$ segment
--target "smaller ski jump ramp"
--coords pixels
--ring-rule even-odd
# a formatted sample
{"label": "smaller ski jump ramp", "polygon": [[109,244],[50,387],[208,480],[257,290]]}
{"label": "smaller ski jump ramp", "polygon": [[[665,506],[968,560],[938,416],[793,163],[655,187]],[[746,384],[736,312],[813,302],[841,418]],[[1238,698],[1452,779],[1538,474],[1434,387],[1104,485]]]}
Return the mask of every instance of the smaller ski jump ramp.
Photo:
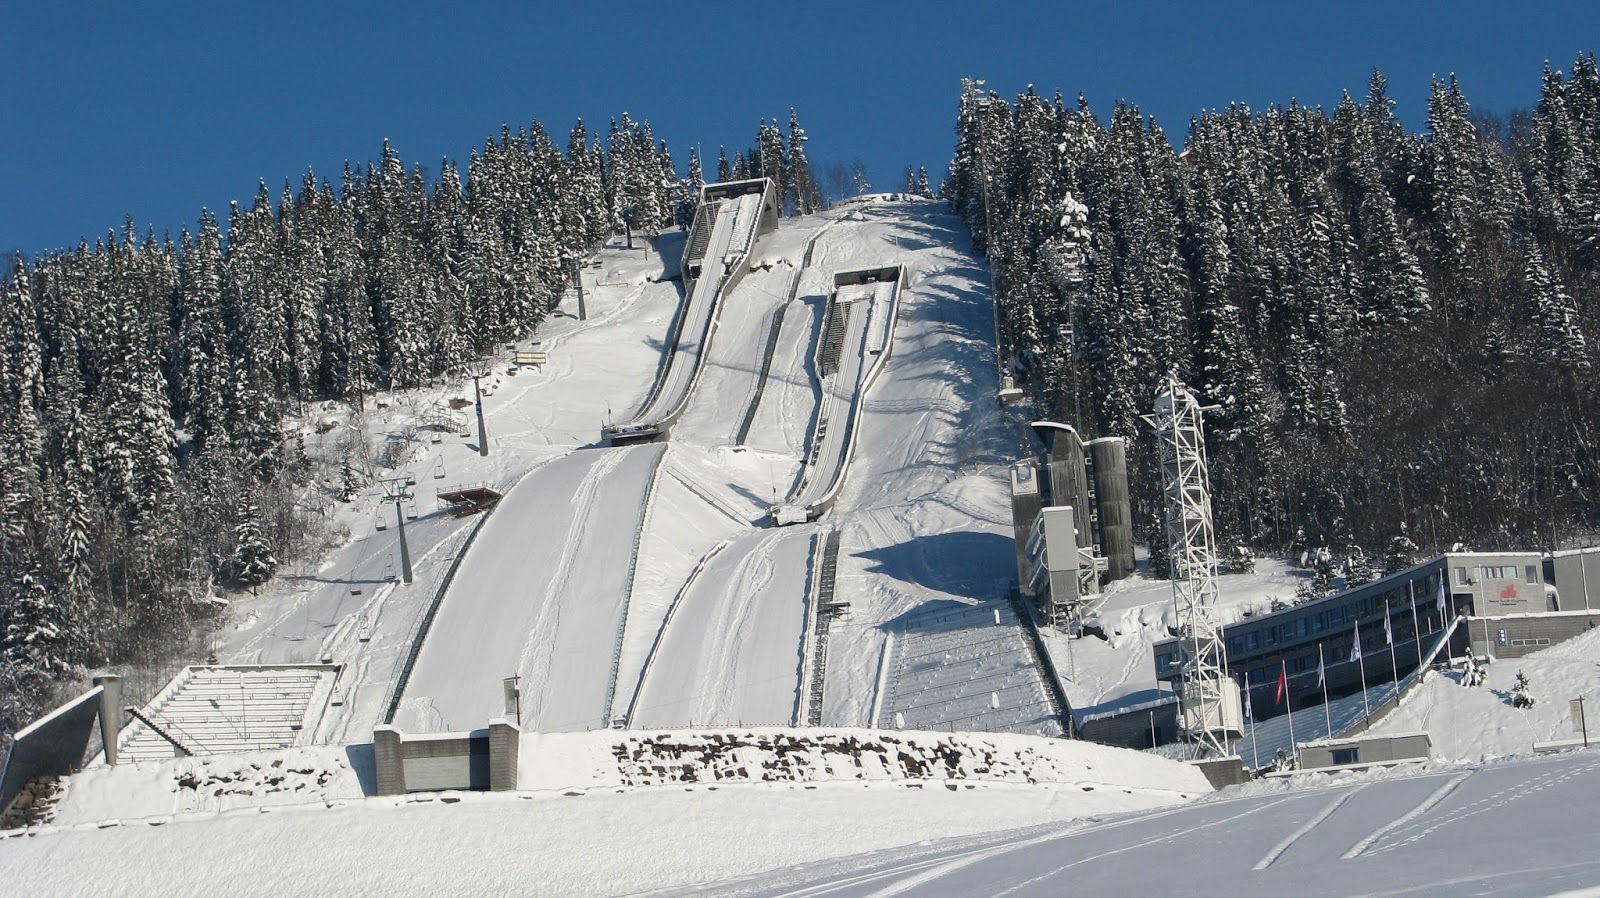
{"label": "smaller ski jump ramp", "polygon": [[747,272],[746,260],[758,237],[777,228],[776,188],[769,178],[708,184],[702,190],[700,206],[686,241],[682,266],[686,299],[668,336],[666,360],[644,405],[631,421],[605,428],[602,436],[613,445],[663,440],[685,408],[701,372],[721,301]]}
{"label": "smaller ski jump ramp", "polygon": [[778,525],[815,521],[829,511],[842,485],[853,450],[865,394],[889,358],[903,272],[899,265],[836,273],[834,280],[835,288],[824,319],[824,331],[817,347],[816,370],[821,382],[821,406],[800,481],[785,503],[773,509],[773,518]]}
{"label": "smaller ski jump ramp", "polygon": [[665,628],[639,686],[629,727],[648,729],[720,724],[787,724],[794,718],[801,677],[812,538],[808,530],[761,530],[746,535],[712,554],[687,587]]}
{"label": "smaller ski jump ramp", "polygon": [[626,611],[631,558],[646,503],[665,445],[581,450],[547,464],[511,488],[466,555],[423,645],[401,701],[395,723],[411,733],[479,728],[505,712],[501,682],[505,677],[520,676],[522,722],[526,730],[565,731],[608,726],[609,664]]}

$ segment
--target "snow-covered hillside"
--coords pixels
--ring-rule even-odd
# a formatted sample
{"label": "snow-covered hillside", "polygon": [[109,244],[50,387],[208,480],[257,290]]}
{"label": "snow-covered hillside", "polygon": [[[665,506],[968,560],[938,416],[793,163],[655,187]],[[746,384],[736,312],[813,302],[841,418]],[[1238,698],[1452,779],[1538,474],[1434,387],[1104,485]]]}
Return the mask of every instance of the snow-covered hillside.
{"label": "snow-covered hillside", "polygon": [[[1582,636],[1522,658],[1493,662],[1486,667],[1484,684],[1472,687],[1463,685],[1461,671],[1433,672],[1401,705],[1374,728],[1375,734],[1429,731],[1436,757],[1470,760],[1529,753],[1534,743],[1582,739],[1582,735],[1569,716],[1569,700],[1584,698],[1590,741],[1600,747],[1600,630],[1592,630]],[[1518,673],[1526,674],[1535,703],[1532,708],[1517,708],[1510,703]]]}

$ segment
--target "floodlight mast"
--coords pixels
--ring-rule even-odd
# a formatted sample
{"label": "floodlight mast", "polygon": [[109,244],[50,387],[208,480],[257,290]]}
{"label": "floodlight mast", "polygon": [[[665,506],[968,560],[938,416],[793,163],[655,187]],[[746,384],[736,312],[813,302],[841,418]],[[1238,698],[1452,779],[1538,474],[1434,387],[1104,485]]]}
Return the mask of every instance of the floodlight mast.
{"label": "floodlight mast", "polygon": [[1239,728],[1239,698],[1236,684],[1228,675],[1225,643],[1216,607],[1218,567],[1203,430],[1202,415],[1206,410],[1173,372],[1155,399],[1155,417],[1145,419],[1156,429],[1160,445],[1166,505],[1166,526],[1175,606],[1182,622],[1181,701],[1183,729],[1193,741],[1220,756],[1229,754],[1228,732]]}

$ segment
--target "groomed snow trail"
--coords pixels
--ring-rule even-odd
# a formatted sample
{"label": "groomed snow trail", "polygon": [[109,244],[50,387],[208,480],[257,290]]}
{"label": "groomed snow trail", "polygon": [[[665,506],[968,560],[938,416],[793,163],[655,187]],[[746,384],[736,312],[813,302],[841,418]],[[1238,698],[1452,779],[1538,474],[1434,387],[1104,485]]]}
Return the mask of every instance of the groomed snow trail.
{"label": "groomed snow trail", "polygon": [[631,727],[649,729],[714,724],[788,724],[793,718],[799,685],[812,528],[798,528],[790,531],[749,533],[713,557],[690,586],[668,624],[649,673],[641,687]]}
{"label": "groomed snow trail", "polygon": [[627,574],[640,515],[663,445],[579,451],[543,467],[506,495],[479,537],[446,596],[408,684],[396,722],[403,730],[420,732],[479,728],[504,713],[500,680],[513,674],[521,677],[523,723],[526,727],[554,732],[606,725],[605,688],[627,597]]}
{"label": "groomed snow trail", "polygon": [[[1600,797],[1600,763],[1592,756],[1574,755],[1419,776],[1395,771],[1328,786],[1324,777],[1251,785],[1187,806],[1100,823],[1070,824],[1051,834],[1020,832],[1010,839],[954,840],[947,845],[820,864],[809,870],[786,869],[734,883],[692,890],[695,895],[786,896],[1014,896],[1020,898],[1069,894],[1162,894],[1179,884],[1191,893],[1318,898],[1362,894],[1542,896],[1572,891],[1591,896],[1600,884],[1600,856],[1593,851],[1592,802]],[[1407,813],[1432,799],[1426,814],[1409,821]],[[1347,850],[1363,842],[1371,847],[1356,857]]]}

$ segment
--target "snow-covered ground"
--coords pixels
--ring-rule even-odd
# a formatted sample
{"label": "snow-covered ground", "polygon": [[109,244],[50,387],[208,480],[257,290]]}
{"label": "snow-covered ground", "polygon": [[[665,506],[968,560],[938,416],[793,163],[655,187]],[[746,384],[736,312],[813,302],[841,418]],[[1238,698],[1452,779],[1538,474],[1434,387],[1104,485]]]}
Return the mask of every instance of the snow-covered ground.
{"label": "snow-covered ground", "polygon": [[623,733],[616,731],[529,736],[522,745],[522,791],[362,799],[363,761],[332,748],[104,767],[75,778],[53,824],[0,840],[0,877],[9,893],[94,895],[475,894],[613,895],[705,882],[936,839],[1169,806],[1211,791],[1195,768],[1140,753],[1083,743],[1015,736],[956,736],[809,729]]}
{"label": "snow-covered ground", "polygon": [[1178,809],[949,841],[936,847],[882,852],[798,869],[786,869],[709,889],[695,888],[672,894],[770,896],[1012,896],[1197,894],[1246,896],[1451,895],[1600,895],[1600,852],[1594,851],[1593,807],[1600,798],[1600,754],[1588,753],[1475,767],[1445,765],[1381,776],[1306,776],[1227,791]]}
{"label": "snow-covered ground", "polygon": [[[677,309],[677,286],[657,280],[664,274],[662,257],[649,249],[602,248],[594,257],[599,267],[584,269],[588,320],[577,321],[575,294],[567,297],[534,339],[549,363],[512,372],[508,357],[490,361],[483,402],[491,453],[480,457],[472,407],[450,410],[448,401],[474,397],[471,380],[454,380],[434,389],[379,396],[360,415],[343,406],[318,406],[303,421],[307,453],[328,466],[328,493],[336,492],[339,455],[352,449],[366,484],[350,503],[328,504],[329,533],[346,536],[318,565],[285,569],[256,596],[235,597],[215,653],[223,663],[313,663],[327,657],[344,666],[340,687],[347,701],[326,716],[320,738],[334,742],[366,740],[386,711],[402,663],[424,613],[478,518],[453,518],[441,512],[435,492],[459,484],[486,483],[506,493],[532,470],[595,442],[604,424],[644,399],[661,359],[659,341]],[[416,518],[407,521],[406,536],[416,575],[412,584],[399,583],[400,561],[394,505],[383,501],[386,480],[411,476]],[[670,234],[661,240],[674,253],[682,235]]]}
{"label": "snow-covered ground", "polygon": [[[1136,576],[1111,584],[1105,597],[1085,623],[1104,634],[1104,638],[1091,635],[1076,639],[1046,632],[1045,642],[1062,677],[1075,715],[1101,714],[1148,701],[1171,691],[1167,684],[1157,684],[1151,647],[1155,642],[1166,639],[1181,621],[1174,605],[1171,581]],[[1246,615],[1265,612],[1272,597],[1291,602],[1306,573],[1295,569],[1285,559],[1258,558],[1255,573],[1219,577],[1217,607],[1222,622],[1231,623]]]}
{"label": "snow-covered ground", "polygon": [[[1582,735],[1569,716],[1569,700],[1584,698],[1590,742],[1600,747],[1600,630],[1592,630],[1582,636],[1522,658],[1494,662],[1487,666],[1484,684],[1474,687],[1463,686],[1461,671],[1434,672],[1372,730],[1376,734],[1429,731],[1435,757],[1470,760],[1528,753],[1534,743],[1581,739]],[[1515,708],[1510,701],[1518,672],[1526,674],[1535,703],[1532,708]]]}
{"label": "snow-covered ground", "polygon": [[[558,314],[537,336],[550,364],[511,373],[502,359],[485,383],[490,455],[480,457],[470,409],[448,410],[471,383],[388,397],[361,415],[326,407],[307,417],[308,453],[327,460],[355,441],[390,460],[353,502],[330,507],[330,533],[349,535],[314,569],[285,571],[258,596],[238,600],[217,654],[223,662],[341,662],[344,702],[323,717],[318,747],[97,768],[71,779],[53,824],[0,840],[0,881],[17,894],[625,893],[690,887],[698,894],[1037,894],[1169,891],[1242,894],[1465,891],[1545,894],[1600,885],[1590,817],[1600,794],[1600,761],[1594,753],[1476,765],[1447,760],[1385,773],[1306,775],[1230,789],[1182,808],[1172,806],[1207,791],[1196,770],[1146,753],[1000,733],[889,733],[835,728],[881,725],[1039,732],[1044,688],[1004,596],[1014,575],[1005,469],[1021,452],[1021,424],[999,408],[987,284],[958,221],[939,204],[876,198],[784,223],[751,251],[751,271],[719,310],[701,375],[667,446],[594,448],[603,426],[638,410],[662,367],[662,339],[683,300],[653,252],[606,247],[586,273],[589,321]],[[891,358],[864,400],[854,460],[828,520],[776,531],[765,512],[792,488],[816,419],[815,343],[832,272],[900,263],[906,270]],[[1527,752],[1535,740],[1570,738],[1565,701],[1583,694],[1600,707],[1599,637],[1595,633],[1530,658],[1491,666],[1488,685],[1471,691],[1437,674],[1376,731],[1429,730],[1442,759]],[[521,792],[373,798],[369,732],[381,719],[421,619],[455,561],[461,562],[407,688],[403,729],[474,729],[500,713],[500,678],[521,674],[525,723]],[[1155,694],[1150,648],[1174,621],[1169,583],[1135,578],[1115,586],[1094,621],[1107,638],[1047,639],[1077,713],[1114,710]],[[834,595],[851,610],[830,629],[821,729],[745,730],[744,725],[792,721],[803,691],[815,548],[829,527],[842,537]],[[1291,597],[1302,574],[1265,560],[1257,573],[1222,579],[1226,620]],[[507,494],[463,556],[475,519],[438,514],[431,490],[478,481]],[[418,515],[407,524],[416,582],[397,584],[397,532],[376,480],[412,474]],[[781,322],[764,390],[743,445],[735,437],[755,398],[766,337]],[[1519,669],[1528,673],[1538,705],[1514,710],[1504,696]],[[580,732],[623,717],[631,729]]]}

